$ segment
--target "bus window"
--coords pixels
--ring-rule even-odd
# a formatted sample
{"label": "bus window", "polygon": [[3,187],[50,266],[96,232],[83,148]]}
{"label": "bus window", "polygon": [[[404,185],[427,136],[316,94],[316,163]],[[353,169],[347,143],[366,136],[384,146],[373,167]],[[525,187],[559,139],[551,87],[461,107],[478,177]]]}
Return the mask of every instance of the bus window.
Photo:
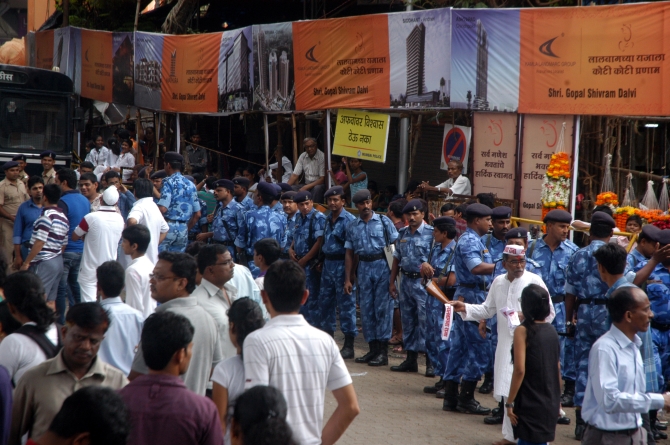
{"label": "bus window", "polygon": [[65,119],[67,114],[67,99],[26,97],[12,92],[7,94],[3,92],[3,96],[0,102],[0,150],[15,151],[26,153],[34,152],[39,153],[45,150],[52,150],[58,153],[64,153],[67,127]]}

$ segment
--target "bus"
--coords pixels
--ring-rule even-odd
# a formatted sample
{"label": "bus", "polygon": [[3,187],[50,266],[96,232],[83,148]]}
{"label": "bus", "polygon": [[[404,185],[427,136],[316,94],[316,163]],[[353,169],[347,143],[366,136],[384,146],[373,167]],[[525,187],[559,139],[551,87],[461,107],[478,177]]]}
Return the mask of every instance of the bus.
{"label": "bus", "polygon": [[81,109],[75,110],[73,81],[65,75],[57,72],[35,68],[0,64],[0,166],[19,153],[27,156],[26,172],[30,175],[42,173],[40,153],[49,149],[56,153],[56,169],[70,166],[72,157],[74,126],[83,123],[83,119],[74,120],[75,113],[82,116]]}

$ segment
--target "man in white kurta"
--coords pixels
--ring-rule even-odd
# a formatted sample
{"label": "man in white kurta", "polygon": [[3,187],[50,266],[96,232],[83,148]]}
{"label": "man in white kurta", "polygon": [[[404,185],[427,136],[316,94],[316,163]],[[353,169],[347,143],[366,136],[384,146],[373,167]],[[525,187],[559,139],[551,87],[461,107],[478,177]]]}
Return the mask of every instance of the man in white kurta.
{"label": "man in white kurta", "polygon": [[[499,403],[502,398],[507,398],[510,388],[513,369],[511,350],[513,339],[513,327],[509,327],[507,318],[500,310],[506,308],[516,311],[522,321],[520,298],[523,289],[532,283],[547,288],[540,276],[525,270],[526,262],[524,246],[506,245],[503,253],[502,264],[507,273],[498,276],[494,280],[484,303],[476,305],[456,301],[449,303],[454,306],[454,310],[466,321],[478,321],[487,319],[497,316],[498,328],[498,344],[495,352],[494,371],[494,396]],[[510,421],[504,409],[505,414],[502,429],[504,440],[498,444],[516,443]],[[551,312],[546,321],[551,322],[555,316],[554,306],[550,304]]]}

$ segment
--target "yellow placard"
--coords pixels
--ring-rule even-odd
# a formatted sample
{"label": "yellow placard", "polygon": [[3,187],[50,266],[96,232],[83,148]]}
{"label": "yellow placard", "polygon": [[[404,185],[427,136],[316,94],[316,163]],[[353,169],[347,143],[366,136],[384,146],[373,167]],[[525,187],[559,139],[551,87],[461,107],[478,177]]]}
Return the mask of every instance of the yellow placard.
{"label": "yellow placard", "polygon": [[338,112],[334,143],[332,153],[338,155],[383,163],[385,162],[390,120],[390,114],[373,113],[359,110],[341,109]]}

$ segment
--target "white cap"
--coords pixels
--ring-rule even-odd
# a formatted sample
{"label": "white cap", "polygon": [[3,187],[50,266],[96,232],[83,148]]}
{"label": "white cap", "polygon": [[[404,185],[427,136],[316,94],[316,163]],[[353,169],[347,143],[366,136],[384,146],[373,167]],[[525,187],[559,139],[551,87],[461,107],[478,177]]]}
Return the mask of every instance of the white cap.
{"label": "white cap", "polygon": [[118,202],[119,198],[119,193],[115,186],[109,186],[103,193],[103,200],[106,205],[111,206],[115,205]]}
{"label": "white cap", "polygon": [[503,253],[505,254],[515,256],[524,256],[526,252],[523,246],[515,245],[505,245]]}

